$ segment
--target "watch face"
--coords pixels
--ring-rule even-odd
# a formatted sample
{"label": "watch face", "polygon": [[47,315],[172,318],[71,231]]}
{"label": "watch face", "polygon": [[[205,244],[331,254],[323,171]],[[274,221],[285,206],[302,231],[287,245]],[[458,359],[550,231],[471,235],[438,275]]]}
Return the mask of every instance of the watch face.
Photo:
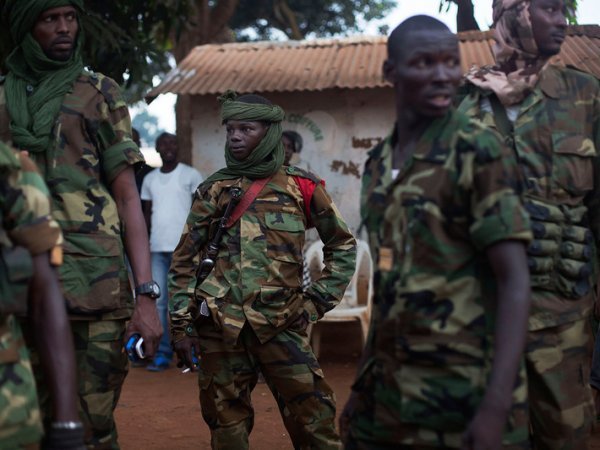
{"label": "watch face", "polygon": [[147,295],[152,298],[156,298],[160,297],[160,293],[161,293],[159,285],[154,281],[150,281],[152,282],[145,283],[139,286],[136,290],[136,294]]}

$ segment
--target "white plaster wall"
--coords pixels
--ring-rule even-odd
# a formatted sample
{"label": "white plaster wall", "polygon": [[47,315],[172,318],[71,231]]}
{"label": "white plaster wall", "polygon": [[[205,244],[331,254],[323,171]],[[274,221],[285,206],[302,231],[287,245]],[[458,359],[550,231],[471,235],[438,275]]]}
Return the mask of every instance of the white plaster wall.
{"label": "white plaster wall", "polygon": [[[393,90],[389,89],[343,90],[303,93],[274,93],[264,94],[268,99],[284,108],[287,114],[282,128],[296,131],[302,136],[304,143],[298,165],[308,169],[324,179],[328,190],[352,231],[356,233],[360,221],[359,212],[360,180],[368,150],[389,133],[394,122]],[[192,154],[193,164],[205,178],[225,165],[224,158],[225,131],[219,120],[219,107],[215,97],[197,96],[194,101],[192,122],[193,132],[193,145]]]}

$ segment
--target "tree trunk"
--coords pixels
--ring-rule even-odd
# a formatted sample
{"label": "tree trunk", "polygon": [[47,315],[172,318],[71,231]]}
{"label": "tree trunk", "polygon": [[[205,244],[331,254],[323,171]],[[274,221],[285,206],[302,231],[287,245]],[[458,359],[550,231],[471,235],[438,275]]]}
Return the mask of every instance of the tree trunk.
{"label": "tree trunk", "polygon": [[175,108],[178,146],[179,150],[178,155],[181,162],[189,165],[193,165],[192,156],[193,143],[192,138],[191,115],[192,115],[192,96],[188,95],[178,95]]}
{"label": "tree trunk", "polygon": [[457,14],[457,32],[465,31],[474,30],[479,30],[480,28],[474,16],[474,6],[472,0],[453,0],[457,5],[458,9]]}
{"label": "tree trunk", "polygon": [[[194,9],[190,27],[183,31],[173,50],[173,54],[178,65],[189,53],[196,46],[213,42],[232,42],[232,36],[226,27],[238,4],[238,0],[220,0],[211,8],[208,0],[196,0],[193,7]],[[182,162],[192,165],[193,161],[192,154],[193,144],[191,123],[193,107],[193,95],[178,95],[175,111],[176,115],[177,136],[179,148],[179,157]]]}

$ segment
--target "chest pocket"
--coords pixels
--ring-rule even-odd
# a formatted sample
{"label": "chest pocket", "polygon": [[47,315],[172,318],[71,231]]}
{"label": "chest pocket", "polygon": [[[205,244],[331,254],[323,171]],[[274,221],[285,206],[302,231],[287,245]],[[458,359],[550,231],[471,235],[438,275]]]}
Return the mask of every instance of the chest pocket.
{"label": "chest pocket", "polygon": [[554,156],[552,172],[555,183],[572,196],[580,197],[584,195],[593,188],[594,181],[593,170],[593,159],[597,154],[593,141],[588,137],[580,133],[557,131],[552,132],[552,141]]}
{"label": "chest pocket", "polygon": [[302,250],[304,243],[304,235],[305,227],[303,217],[295,214],[282,212],[267,212],[265,215],[265,220],[267,244],[267,253],[268,257],[279,261],[290,262],[301,264],[302,260]]}

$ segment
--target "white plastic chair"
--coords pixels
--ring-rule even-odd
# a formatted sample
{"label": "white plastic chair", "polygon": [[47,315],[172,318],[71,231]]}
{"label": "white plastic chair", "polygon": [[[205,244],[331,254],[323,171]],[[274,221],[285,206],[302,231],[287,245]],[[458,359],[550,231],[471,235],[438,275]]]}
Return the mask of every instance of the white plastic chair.
{"label": "white plastic chair", "polygon": [[[322,323],[333,322],[360,322],[362,334],[362,345],[366,344],[371,312],[373,267],[368,244],[362,240],[357,240],[356,269],[341,301],[334,309],[326,313],[310,331],[311,343],[315,355],[319,356]],[[320,278],[323,267],[323,243],[318,239],[308,247],[305,253],[305,257],[313,280]]]}

